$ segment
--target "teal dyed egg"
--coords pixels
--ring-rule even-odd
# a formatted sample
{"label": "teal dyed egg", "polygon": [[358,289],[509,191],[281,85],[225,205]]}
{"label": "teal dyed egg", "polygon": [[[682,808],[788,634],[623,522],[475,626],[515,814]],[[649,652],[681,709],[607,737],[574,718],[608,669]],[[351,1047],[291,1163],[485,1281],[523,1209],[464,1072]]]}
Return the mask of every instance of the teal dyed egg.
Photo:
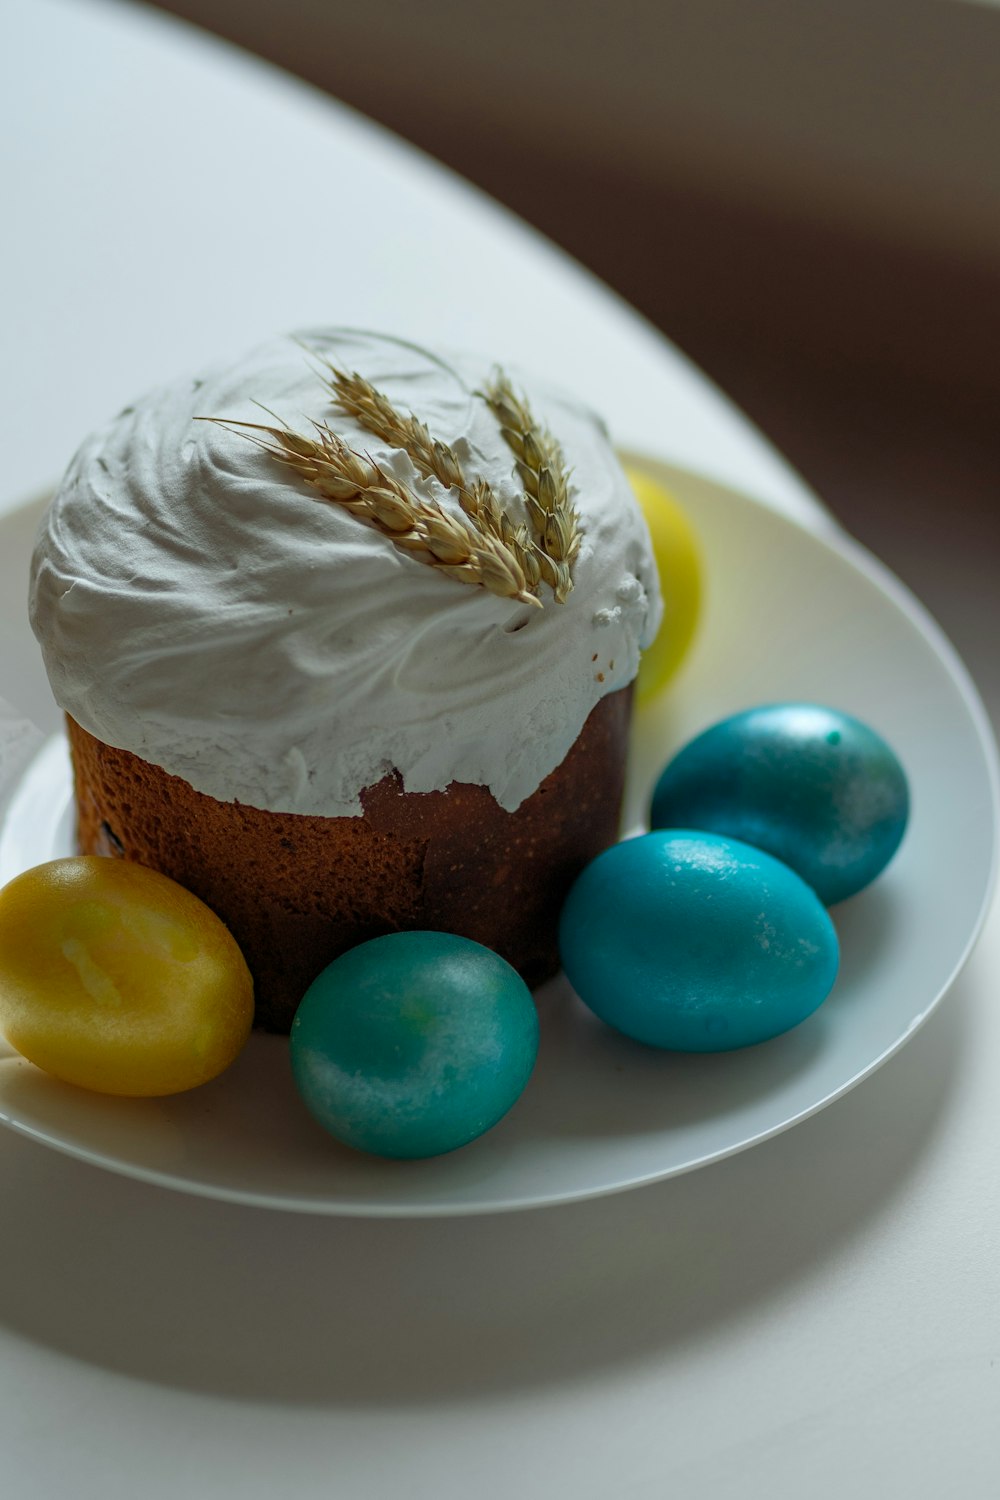
{"label": "teal dyed egg", "polygon": [[566,973],[583,1002],[609,1025],[639,1041],[656,1047],[689,1052],[713,1052],[748,1046],[776,1036],[801,1022],[823,1002],[834,984],[839,964],[839,943],[829,915],[813,891],[786,866],[760,850],[726,837],[690,831],[664,830],[631,839],[608,849],[588,865],[572,887],[561,916],[560,947]]}
{"label": "teal dyed egg", "polygon": [[516,1102],[528,1081],[538,1050],[538,1018],[530,992],[516,971],[493,951],[460,936],[428,931],[396,933],[361,944],[333,961],[309,987],[296,1013],[289,1039],[294,1082],[311,1114],[333,1136],[359,1150],[391,1158],[425,1158],[462,1147],[496,1124]]}
{"label": "teal dyed egg", "polygon": [[877,877],[895,854],[905,831],[909,809],[908,781],[893,750],[875,731],[857,719],[833,709],[811,704],[790,703],[758,707],[725,719],[689,742],[667,766],[656,785],[650,816],[653,828],[691,828],[728,835],[759,847],[792,867],[828,906],[855,894]]}

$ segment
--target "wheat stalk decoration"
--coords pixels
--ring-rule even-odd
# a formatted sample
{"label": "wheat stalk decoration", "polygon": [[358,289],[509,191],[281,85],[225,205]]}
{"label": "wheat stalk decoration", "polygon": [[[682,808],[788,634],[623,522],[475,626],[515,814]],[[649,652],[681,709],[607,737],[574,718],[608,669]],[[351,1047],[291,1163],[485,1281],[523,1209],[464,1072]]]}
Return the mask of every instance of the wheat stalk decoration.
{"label": "wheat stalk decoration", "polygon": [[337,504],[390,539],[395,546],[450,577],[534,607],[542,607],[537,591],[543,581],[551,587],[557,602],[564,603],[573,586],[572,567],[580,546],[579,518],[570,501],[569,474],[558,441],[535,421],[525,400],[519,398],[499,368],[482,396],[501,424],[502,435],[513,452],[524,491],[524,503],[537,539],[506,513],[494,488],[481,476],[469,481],[452,446],[434,437],[414,414],[402,415],[388,397],[357,372],[347,373],[307,348],[320,363],[319,372],[337,408],[386,443],[407,453],[419,475],[435,480],[457,496],[464,517],[455,516],[433,500],[421,498],[368,457],[354,450],[324,422],[310,422],[314,435],[304,435],[275,418],[275,425],[209,417],[201,418],[247,439],[294,471],[326,501]]}
{"label": "wheat stalk decoration", "polygon": [[369,458],[354,451],[324,423],[313,422],[314,436],[303,435],[287,427],[208,417],[195,419],[209,421],[247,439],[295,471],[323,500],[337,504],[390,539],[395,546],[457,581],[482,587],[497,596],[541,608],[541,601],[532,593],[522,558],[500,538],[415,495]]}
{"label": "wheat stalk decoration", "polygon": [[445,488],[465,489],[466,483],[461,466],[451,446],[432,437],[426,425],[413,415],[402,416],[387,397],[357,372],[347,373],[326,360],[320,359],[326,373],[322,376],[338,408],[391,446],[404,450],[423,476],[436,478]]}
{"label": "wheat stalk decoration", "polygon": [[538,540],[542,578],[552,587],[557,602],[564,603],[573,587],[572,566],[578,553],[581,541],[578,515],[571,503],[569,485],[570,477],[560,445],[550,432],[535,420],[526,401],[518,397],[505,373],[498,368],[486,388],[478,393],[487,403],[500,423],[503,437],[514,454],[517,472],[524,488],[524,502]]}
{"label": "wheat stalk decoration", "polygon": [[544,576],[546,558],[524,525],[514,522],[504,510],[495,490],[485,479],[478,478],[469,484],[453,447],[432,437],[427,427],[413,414],[402,416],[387,397],[357,372],[346,373],[324,359],[324,379],[337,407],[378,437],[407,453],[418,472],[427,478],[434,478],[446,488],[456,490],[461,508],[479,530],[492,537],[516,557],[532,590],[536,590]]}

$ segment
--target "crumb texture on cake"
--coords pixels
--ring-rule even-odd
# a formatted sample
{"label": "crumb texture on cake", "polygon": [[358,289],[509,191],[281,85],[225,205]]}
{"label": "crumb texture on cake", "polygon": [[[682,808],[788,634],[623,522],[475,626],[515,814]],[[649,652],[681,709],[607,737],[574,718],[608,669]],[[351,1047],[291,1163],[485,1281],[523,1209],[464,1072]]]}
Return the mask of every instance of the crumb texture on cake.
{"label": "crumb texture on cake", "polygon": [[75,778],[80,852],[133,860],[164,872],[195,893],[223,919],[240,945],[254,978],[258,1025],[286,1032],[305,989],[332,958],[365,939],[398,930],[444,930],[474,939],[499,952],[535,987],[558,971],[556,928],[562,902],[581,868],[617,836],[632,692],[627,688],[600,700],[565,759],[513,813],[505,812],[483,786],[457,784],[421,795],[403,793],[398,775],[389,773],[364,791],[362,816],[333,818],[271,813],[235,802],[220,802],[128,751],[108,746],[68,719]]}
{"label": "crumb texture on cake", "polygon": [[[481,390],[492,370],[489,357],[441,357],[398,339],[337,328],[273,340],[236,362],[162,388],[132,405],[83,443],[42,526],[32,565],[30,612],[57,701],[88,734],[183,781],[218,802],[302,817],[368,817],[364,793],[392,772],[405,792],[440,793],[456,785],[486,789],[508,813],[522,806],[566,758],[596,704],[631,682],[660,619],[660,603],[648,532],[601,422],[580,404],[511,368],[510,375],[564,451],[582,536],[571,592],[561,605],[547,593],[542,610],[463,585],[406,556],[383,535],[318,497],[299,477],[234,432],[195,417],[305,424],[326,421],[349,443],[413,489],[459,514],[455,493],[416,473],[410,458],[337,412],[306,350],[364,376],[453,447],[467,473],[488,478],[515,520],[526,513],[511,451]],[[369,830],[364,856],[375,858]]]}

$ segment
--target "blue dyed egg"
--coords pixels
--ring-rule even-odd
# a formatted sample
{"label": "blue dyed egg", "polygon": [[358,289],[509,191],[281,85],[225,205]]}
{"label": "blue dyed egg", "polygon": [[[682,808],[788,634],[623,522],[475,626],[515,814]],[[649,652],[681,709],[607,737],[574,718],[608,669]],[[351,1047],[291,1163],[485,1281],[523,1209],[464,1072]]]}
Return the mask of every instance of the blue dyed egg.
{"label": "blue dyed egg", "polygon": [[830,905],[855,894],[878,876],[896,852],[905,831],[910,806],[906,776],[892,749],[873,729],[849,715],[818,705],[793,703],[757,707],[725,719],[689,742],[667,766],[656,785],[651,812],[653,828],[691,828],[728,835],[759,847],[787,863]]}
{"label": "blue dyed egg", "polygon": [[405,931],[365,942],[334,960],[309,987],[296,1013],[289,1039],[294,1080],[310,1113],[333,1136],[359,1150],[391,1158],[428,1158],[463,1146],[496,1124],[519,1098],[532,1071],[538,1050],[538,1018],[530,992],[516,971],[494,952],[473,941],[447,933]]}
{"label": "blue dyed egg", "polygon": [[561,916],[560,941],[564,969],[581,999],[606,1023],[639,1041],[658,1047],[688,1052],[714,1052],[747,1046],[772,1038],[801,1022],[821,1004],[834,984],[839,964],[838,940],[830,918],[813,891],[786,866],[760,850],[728,838],[690,831],[657,831],[611,847],[591,862],[573,885]]}

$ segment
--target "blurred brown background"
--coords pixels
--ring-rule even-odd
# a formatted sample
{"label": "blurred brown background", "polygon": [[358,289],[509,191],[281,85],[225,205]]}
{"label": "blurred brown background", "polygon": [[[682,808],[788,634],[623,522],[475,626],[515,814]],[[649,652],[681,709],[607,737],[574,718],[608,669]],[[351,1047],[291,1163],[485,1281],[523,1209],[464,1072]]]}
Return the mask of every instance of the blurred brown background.
{"label": "blurred brown background", "polygon": [[593,269],[680,345],[756,420],[850,527],[898,570],[941,618],[991,698],[1000,706],[1000,654],[996,649],[1000,517],[1000,6],[956,0],[673,0],[421,0],[281,0],[161,0],[161,5],[280,64],[414,141],[504,202]]}

